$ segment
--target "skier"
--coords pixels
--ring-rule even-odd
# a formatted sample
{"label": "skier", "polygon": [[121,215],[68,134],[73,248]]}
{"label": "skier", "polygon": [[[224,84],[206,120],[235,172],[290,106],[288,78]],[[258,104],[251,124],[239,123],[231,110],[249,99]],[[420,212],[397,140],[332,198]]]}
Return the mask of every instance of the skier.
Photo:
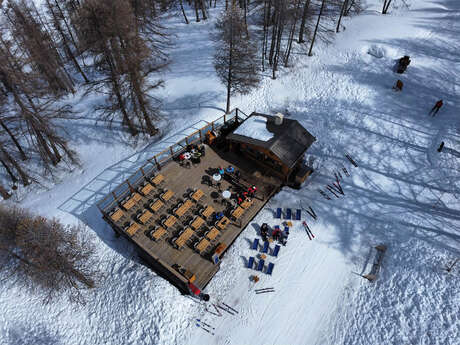
{"label": "skier", "polygon": [[438,149],[436,150],[439,152],[441,152],[444,146],[444,142],[441,142],[441,143]]}
{"label": "skier", "polygon": [[442,106],[443,106],[443,101],[442,99],[438,101],[437,101],[433,108],[431,110],[429,114],[430,115],[432,115],[434,117]]}
{"label": "skier", "polygon": [[398,79],[395,85],[394,87],[393,85],[393,89],[397,91],[402,91],[403,86],[403,82],[402,81]]}

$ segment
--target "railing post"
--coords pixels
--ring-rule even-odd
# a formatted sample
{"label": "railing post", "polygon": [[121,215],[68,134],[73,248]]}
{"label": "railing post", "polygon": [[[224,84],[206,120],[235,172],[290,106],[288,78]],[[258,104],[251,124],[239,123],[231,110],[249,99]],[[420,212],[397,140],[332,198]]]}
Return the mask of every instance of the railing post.
{"label": "railing post", "polygon": [[157,169],[160,170],[161,170],[161,166],[158,161],[156,156],[154,156],[154,160],[157,166]]}
{"label": "railing post", "polygon": [[226,122],[226,112],[223,117],[224,117],[224,125]]}
{"label": "railing post", "polygon": [[236,111],[235,122],[238,123],[238,108],[236,108]]}

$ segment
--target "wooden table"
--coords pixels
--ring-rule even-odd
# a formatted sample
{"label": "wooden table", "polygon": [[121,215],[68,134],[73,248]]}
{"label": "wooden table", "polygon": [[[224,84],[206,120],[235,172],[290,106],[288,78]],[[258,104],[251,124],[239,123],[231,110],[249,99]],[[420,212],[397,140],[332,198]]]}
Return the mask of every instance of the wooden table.
{"label": "wooden table", "polygon": [[142,196],[138,193],[133,193],[132,195],[122,206],[127,210],[131,209],[131,208],[139,202],[142,198]]}
{"label": "wooden table", "polygon": [[242,207],[239,207],[232,212],[232,216],[236,219],[238,219],[242,216],[245,211]]}
{"label": "wooden table", "polygon": [[161,197],[164,201],[168,201],[169,200],[174,196],[174,192],[171,190],[167,190]]}
{"label": "wooden table", "polygon": [[164,225],[168,228],[172,226],[176,223],[177,219],[175,216],[172,215],[168,217],[164,223]]}
{"label": "wooden table", "polygon": [[186,228],[184,232],[175,240],[175,244],[180,248],[182,248],[185,244],[190,238],[190,237],[194,235],[194,232],[190,227]]}
{"label": "wooden table", "polygon": [[124,216],[124,212],[120,209],[117,209],[117,210],[113,212],[110,216],[112,220],[116,222],[117,221]]}
{"label": "wooden table", "polygon": [[126,230],[127,233],[131,236],[132,236],[139,230],[140,226],[140,225],[136,223],[132,223]]}
{"label": "wooden table", "polygon": [[184,215],[190,208],[193,204],[190,200],[186,200],[183,205],[178,208],[175,213],[176,215],[180,217]]}
{"label": "wooden table", "polygon": [[226,226],[230,223],[230,221],[225,215],[216,225],[216,227],[222,230],[224,230]]}
{"label": "wooden table", "polygon": [[220,233],[219,230],[214,227],[212,227],[209,232],[208,232],[206,236],[209,240],[213,240],[218,237]]}
{"label": "wooden table", "polygon": [[244,202],[242,202],[240,206],[245,209],[249,208],[253,203],[253,201],[251,200],[246,199]]}
{"label": "wooden table", "polygon": [[204,251],[209,247],[210,243],[207,239],[203,238],[196,246],[195,248],[200,254]]}
{"label": "wooden table", "polygon": [[139,218],[139,219],[144,225],[153,215],[150,211],[146,210],[145,211]]}
{"label": "wooden table", "polygon": [[153,189],[154,191],[154,186],[151,184],[147,182],[147,184],[141,189],[141,193],[145,195],[148,195]]}
{"label": "wooden table", "polygon": [[205,220],[203,218],[199,217],[197,217],[190,226],[196,230],[200,228],[205,222]]}
{"label": "wooden table", "polygon": [[204,194],[204,192],[200,189],[199,189],[192,195],[192,199],[196,201],[198,201]]}
{"label": "wooden table", "polygon": [[161,238],[167,232],[163,227],[159,227],[151,233],[151,235],[152,239],[156,241],[157,240]]}
{"label": "wooden table", "polygon": [[202,212],[202,216],[206,218],[210,217],[214,211],[214,208],[211,206],[207,206],[205,210]]}
{"label": "wooden table", "polygon": [[155,212],[156,212],[165,204],[160,200],[156,200],[156,201],[150,204],[150,208]]}
{"label": "wooden table", "polygon": [[158,185],[162,182],[163,182],[165,178],[164,177],[162,174],[160,174],[156,175],[153,179],[152,177],[151,181],[154,185]]}

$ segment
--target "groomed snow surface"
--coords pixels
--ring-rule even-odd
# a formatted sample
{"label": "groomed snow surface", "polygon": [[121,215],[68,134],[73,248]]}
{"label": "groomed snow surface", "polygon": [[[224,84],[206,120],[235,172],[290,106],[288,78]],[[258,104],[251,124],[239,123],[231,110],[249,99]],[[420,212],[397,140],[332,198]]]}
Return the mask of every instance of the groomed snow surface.
{"label": "groomed snow surface", "polygon": [[[86,307],[74,307],[64,299],[45,307],[40,296],[17,286],[14,280],[1,277],[0,302],[0,344],[128,344],[311,345],[418,344],[423,345],[460,344],[460,266],[448,275],[442,268],[460,255],[459,168],[459,89],[460,61],[458,53],[460,30],[459,0],[406,1],[411,7],[393,8],[387,16],[379,14],[381,2],[374,0],[360,16],[344,20],[345,28],[329,46],[317,44],[312,58],[303,49],[296,48],[294,70],[281,70],[276,81],[265,76],[260,87],[247,96],[233,98],[233,104],[246,112],[283,113],[301,122],[318,140],[309,152],[315,159],[316,172],[301,190],[283,189],[247,227],[225,256],[220,270],[206,289],[214,302],[223,301],[239,311],[235,316],[225,313],[220,317],[207,312],[204,305],[180,293],[139,261],[132,246],[126,240],[116,239],[94,204],[150,156],[201,126],[200,121],[214,119],[223,113],[225,90],[216,77],[212,64],[213,43],[207,38],[220,9],[210,11],[211,20],[184,25],[179,16],[167,19],[177,42],[171,53],[173,62],[165,76],[166,86],[162,93],[170,125],[164,127],[162,141],[144,146],[131,147],[101,124],[80,123],[72,128],[84,168],[62,177],[60,182],[48,190],[33,191],[20,204],[43,215],[57,217],[67,223],[86,222],[89,234],[96,241],[101,271],[107,275],[97,289],[89,293]],[[257,253],[248,248],[263,221],[276,226],[272,210],[277,207],[298,207],[299,201],[314,208],[319,217],[317,221],[306,218],[315,237],[311,242],[299,222],[295,222],[287,246],[281,248],[278,258],[268,257],[267,261],[276,263],[272,277],[261,273],[257,288],[275,286],[276,293],[256,295],[249,277],[253,272],[245,267],[248,257]],[[344,165],[352,175],[343,179],[344,196],[326,201],[317,190],[334,181],[333,172]],[[373,259],[372,246],[381,243],[388,246],[379,278],[372,285],[358,275],[369,272]],[[404,75],[392,72],[396,58],[410,54],[412,62]],[[216,327],[214,337],[194,325],[196,317]],[[429,117],[428,112],[437,100],[442,98],[445,104],[436,117]],[[391,89],[397,79],[404,81],[404,91],[397,93]],[[360,167],[354,168],[344,157],[345,152],[351,154]],[[435,149],[444,140],[449,151],[440,154]]]}

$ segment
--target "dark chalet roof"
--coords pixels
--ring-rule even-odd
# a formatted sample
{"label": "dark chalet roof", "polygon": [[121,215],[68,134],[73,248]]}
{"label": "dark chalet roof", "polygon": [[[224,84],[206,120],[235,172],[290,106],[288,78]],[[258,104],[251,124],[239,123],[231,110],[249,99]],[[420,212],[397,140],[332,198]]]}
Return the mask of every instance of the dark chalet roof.
{"label": "dark chalet roof", "polygon": [[257,113],[253,112],[250,116],[261,116],[267,118],[267,130],[273,134],[272,138],[266,141],[260,140],[243,135],[235,134],[236,128],[232,133],[227,136],[227,139],[236,142],[250,144],[267,149],[277,156],[282,162],[290,168],[292,168],[297,161],[316,140],[316,138],[310,133],[296,120],[285,118],[284,117],[282,125],[275,125],[275,116]]}

